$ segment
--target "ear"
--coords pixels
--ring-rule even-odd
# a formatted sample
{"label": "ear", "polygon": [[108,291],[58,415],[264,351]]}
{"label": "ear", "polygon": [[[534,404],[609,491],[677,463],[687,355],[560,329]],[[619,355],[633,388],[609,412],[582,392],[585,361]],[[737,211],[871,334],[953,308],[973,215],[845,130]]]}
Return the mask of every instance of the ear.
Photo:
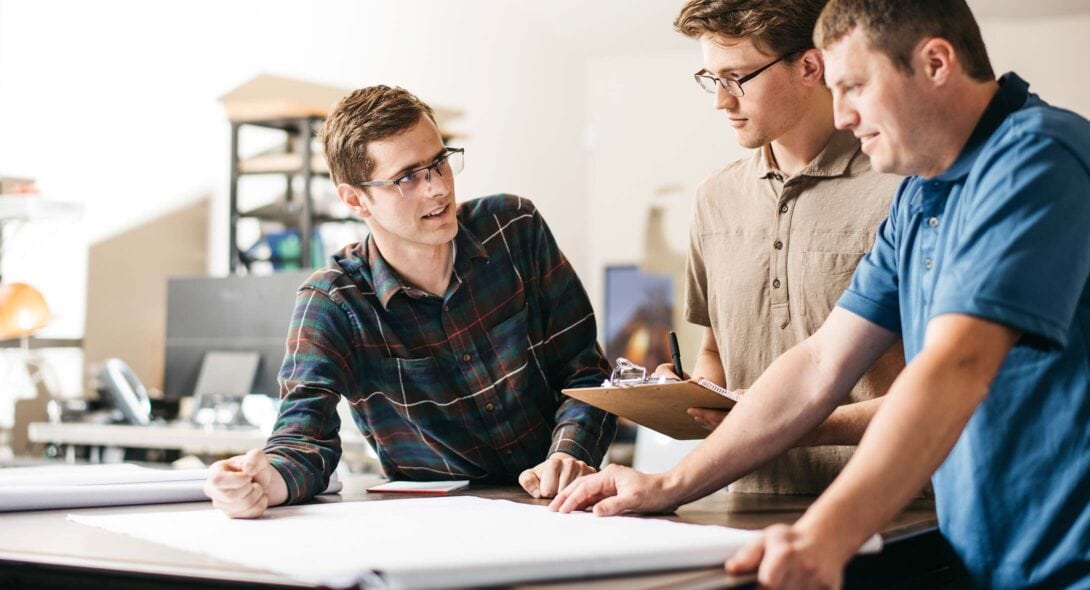
{"label": "ear", "polygon": [[942,38],[933,38],[922,41],[916,53],[914,69],[919,69],[927,79],[937,86],[944,85],[953,74],[958,63],[955,49],[950,42]]}
{"label": "ear", "polygon": [[339,183],[336,188],[339,199],[361,218],[366,219],[371,216],[369,208],[370,202],[363,190],[354,186],[344,183]]}
{"label": "ear", "polygon": [[797,60],[797,64],[800,69],[801,74],[804,85],[809,86],[820,85],[824,85],[824,60],[820,50],[812,48],[803,53]]}

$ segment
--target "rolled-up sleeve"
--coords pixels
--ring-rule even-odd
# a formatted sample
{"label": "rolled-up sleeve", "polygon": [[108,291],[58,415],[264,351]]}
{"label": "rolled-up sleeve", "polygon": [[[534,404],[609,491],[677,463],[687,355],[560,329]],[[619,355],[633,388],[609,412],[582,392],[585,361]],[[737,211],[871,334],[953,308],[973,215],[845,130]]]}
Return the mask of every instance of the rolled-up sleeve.
{"label": "rolled-up sleeve", "polygon": [[348,355],[352,349],[347,318],[336,303],[326,294],[312,288],[303,288],[298,293],[287,340],[285,357],[279,375],[281,400],[278,420],[264,450],[273,466],[286,481],[288,492],[288,503],[304,502],[324,490],[340,458],[341,450],[339,435],[340,421],[336,409],[337,404],[353,382],[353,364]]}
{"label": "rolled-up sleeve", "polygon": [[[561,389],[599,386],[609,373],[609,365],[597,341],[596,317],[584,287],[558,246],[544,219],[535,211],[534,216],[541,302],[541,308],[545,316],[545,329],[543,345],[546,370],[550,387],[559,394]],[[561,402],[556,412],[556,421],[549,453],[564,452],[593,466],[601,463],[616,431],[616,416],[574,399],[561,395]]]}

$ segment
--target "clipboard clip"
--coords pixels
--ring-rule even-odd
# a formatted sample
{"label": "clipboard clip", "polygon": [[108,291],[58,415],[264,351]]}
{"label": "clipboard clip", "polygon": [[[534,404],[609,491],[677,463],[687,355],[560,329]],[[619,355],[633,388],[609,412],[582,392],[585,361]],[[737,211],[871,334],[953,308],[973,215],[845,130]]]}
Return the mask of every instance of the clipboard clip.
{"label": "clipboard clip", "polygon": [[638,385],[677,382],[678,379],[665,376],[656,377],[648,374],[647,368],[636,364],[623,357],[618,357],[613,370],[609,379],[605,380],[601,386],[606,387],[628,387]]}

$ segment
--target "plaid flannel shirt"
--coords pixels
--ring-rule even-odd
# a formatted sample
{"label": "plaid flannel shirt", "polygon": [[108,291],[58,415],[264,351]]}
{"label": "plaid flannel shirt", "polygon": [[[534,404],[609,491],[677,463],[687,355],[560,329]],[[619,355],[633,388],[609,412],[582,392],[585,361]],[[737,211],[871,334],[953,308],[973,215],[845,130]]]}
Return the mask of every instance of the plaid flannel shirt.
{"label": "plaid flannel shirt", "polygon": [[501,194],[460,204],[451,283],[444,297],[430,295],[403,283],[369,239],[344,248],[300,287],[288,335],[285,358],[280,373],[281,413],[264,451],[287,483],[290,503],[304,501],[323,490],[340,457],[338,401],[346,397],[355,422],[377,453],[386,475],[392,479],[429,480],[465,479],[485,483],[514,483],[521,472],[559,450],[597,467],[615,433],[615,417],[561,394],[561,388],[597,386],[609,375],[609,365],[596,341],[596,319],[584,288],[535,207],[526,199]]}

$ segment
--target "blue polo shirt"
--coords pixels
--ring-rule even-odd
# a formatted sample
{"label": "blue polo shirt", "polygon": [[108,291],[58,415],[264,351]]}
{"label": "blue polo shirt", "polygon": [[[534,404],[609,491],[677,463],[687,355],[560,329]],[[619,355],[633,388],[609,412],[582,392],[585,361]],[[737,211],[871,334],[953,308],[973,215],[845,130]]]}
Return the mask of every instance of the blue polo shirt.
{"label": "blue polo shirt", "polygon": [[862,261],[838,306],[902,335],[908,363],[923,349],[926,326],[933,317],[950,313],[968,314],[1018,329],[1024,334],[1006,358],[987,395],[933,479],[940,528],[963,560],[976,586],[994,588],[1090,588],[1090,224],[1090,122],[1071,112],[1052,107],[1030,92],[1026,82],[1011,72],[1000,79],[1000,86],[955,163],[934,179],[911,177],[903,182],[870,252]]}

